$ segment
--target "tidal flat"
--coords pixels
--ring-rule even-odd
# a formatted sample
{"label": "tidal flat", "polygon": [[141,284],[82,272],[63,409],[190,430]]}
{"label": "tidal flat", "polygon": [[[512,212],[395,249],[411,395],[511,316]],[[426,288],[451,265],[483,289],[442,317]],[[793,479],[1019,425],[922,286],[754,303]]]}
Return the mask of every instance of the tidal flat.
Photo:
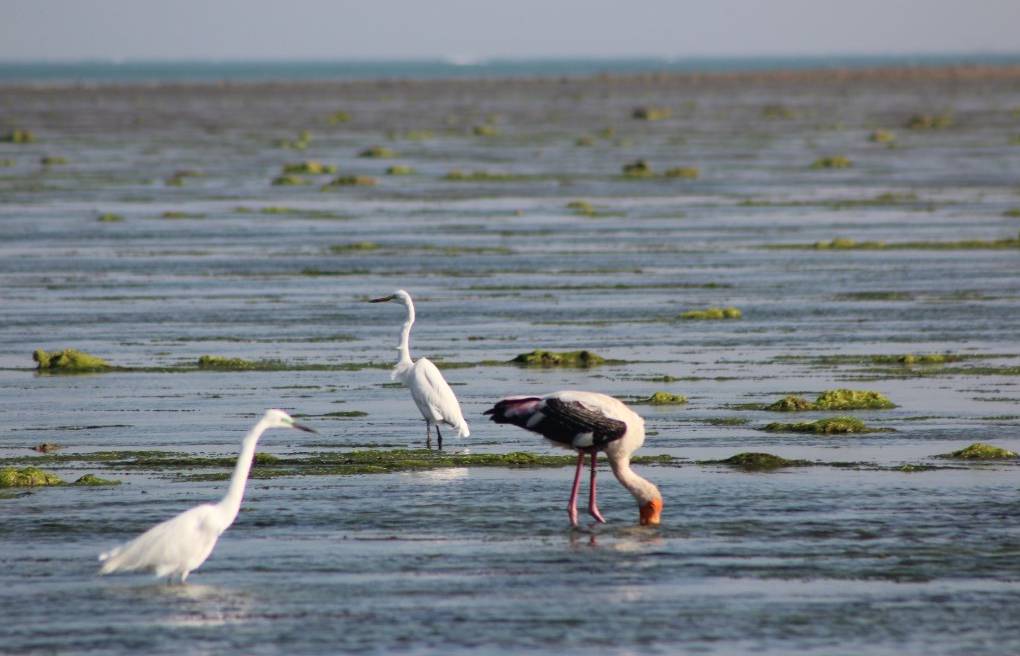
{"label": "tidal flat", "polygon": [[[43,470],[55,484],[0,489],[0,651],[7,653],[432,653],[631,654],[1000,654],[1020,652],[1020,459],[945,457],[979,444],[1020,452],[1020,251],[1018,241],[1020,69],[970,67],[709,75],[668,74],[550,79],[0,86],[0,133],[32,135],[0,143],[0,466],[15,484],[29,466]],[[575,457],[517,428],[492,424],[481,414],[502,396],[589,389],[640,402],[648,435],[634,468],[660,486],[665,502],[661,528],[639,528],[634,501],[601,465],[599,504],[609,523],[569,530],[565,509]],[[267,407],[283,407],[319,430],[318,436],[275,431],[263,437],[241,513],[210,559],[181,587],[140,576],[98,578],[96,554],[189,507],[219,498],[248,424]],[[410,350],[440,365],[461,402],[472,437],[446,437],[443,454],[424,452],[424,424],[408,393],[388,377],[404,313],[364,300],[408,289],[418,306]],[[839,388],[875,391],[896,405],[832,410],[811,400]],[[38,349],[48,356],[71,349],[109,364],[72,374],[37,370]],[[872,432],[769,432],[771,422],[814,424],[838,414]],[[510,361],[532,354],[598,354],[599,366],[528,366]],[[684,320],[683,312],[739,307],[739,320]],[[788,396],[804,398],[795,415],[780,416],[765,407]],[[651,175],[620,175],[634,162],[645,162]],[[810,167],[838,154],[853,166]]]}

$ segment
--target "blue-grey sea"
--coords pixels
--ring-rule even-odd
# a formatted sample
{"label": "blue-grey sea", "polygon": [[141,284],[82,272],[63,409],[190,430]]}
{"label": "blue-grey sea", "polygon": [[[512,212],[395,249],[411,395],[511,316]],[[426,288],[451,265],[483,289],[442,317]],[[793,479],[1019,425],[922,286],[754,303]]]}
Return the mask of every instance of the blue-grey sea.
{"label": "blue-grey sea", "polygon": [[[932,68],[856,75],[594,76],[609,64],[490,63],[475,64],[101,64],[0,66],[0,137],[30,130],[33,141],[0,144],[0,468],[38,465],[68,484],[0,489],[0,652],[7,654],[644,654],[1005,655],[1020,651],[1020,461],[939,458],[979,441],[1020,452],[1020,76]],[[607,524],[570,530],[565,509],[572,467],[478,466],[423,453],[424,424],[408,393],[388,377],[403,316],[400,306],[363,302],[399,288],[409,289],[418,304],[411,354],[435,360],[458,396],[473,434],[444,441],[447,456],[563,453],[527,431],[489,423],[481,413],[502,396],[581,388],[618,396],[646,418],[648,437],[639,455],[664,457],[634,468],[659,486],[666,501],[660,528],[639,527],[635,502],[603,466],[598,487]],[[320,433],[266,433],[240,515],[186,585],[168,585],[143,574],[98,578],[98,553],[193,505],[219,498],[244,432],[266,407],[284,407]],[[837,388],[877,391],[895,403],[894,409],[771,411],[762,408],[791,394],[809,400]],[[32,351],[77,349],[108,360],[109,371],[75,375],[37,371]],[[535,349],[596,352],[608,362],[591,368],[525,367],[508,362]],[[857,417],[872,433],[806,433],[768,426],[837,416]],[[796,462],[753,472],[718,462],[744,452],[765,452]],[[411,450],[387,466],[339,467],[353,452]],[[739,319],[683,318],[690,311],[733,307]],[[200,368],[205,355],[244,359],[237,368]],[[641,404],[659,391],[687,396],[684,405]],[[89,472],[120,485],[93,487],[70,484]],[[681,61],[639,70],[688,71]]]}

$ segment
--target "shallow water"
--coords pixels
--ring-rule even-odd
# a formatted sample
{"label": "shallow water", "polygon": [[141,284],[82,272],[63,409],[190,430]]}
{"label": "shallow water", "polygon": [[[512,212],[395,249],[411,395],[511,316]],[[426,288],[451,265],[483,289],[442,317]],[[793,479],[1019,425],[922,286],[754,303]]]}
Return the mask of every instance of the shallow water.
{"label": "shallow water", "polygon": [[[666,497],[662,528],[640,529],[631,497],[604,470],[599,503],[610,524],[569,531],[564,510],[570,469],[454,468],[352,476],[297,476],[252,480],[239,519],[186,586],[166,586],[141,575],[99,579],[95,554],[188,507],[221,495],[224,482],[186,479],[226,469],[148,469],[72,460],[45,464],[68,481],[88,472],[123,481],[119,487],[23,489],[0,496],[0,636],[4,653],[225,653],[443,652],[648,653],[1003,654],[1020,650],[1020,489],[1017,462],[961,463],[931,458],[981,440],[1020,451],[1020,277],[1019,250],[766,250],[842,237],[891,242],[1016,238],[1020,149],[1008,140],[1019,131],[1020,84],[1015,81],[912,79],[846,82],[603,81],[11,89],[0,92],[4,122],[37,131],[38,144],[0,144],[0,221],[0,459],[39,457],[30,446],[56,441],[66,454],[135,449],[231,456],[252,419],[267,406],[302,414],[320,436],[271,431],[258,450],[279,456],[423,444],[422,422],[405,390],[387,385],[403,309],[360,302],[404,286],[418,301],[411,351],[444,362],[473,434],[445,442],[455,452],[555,452],[535,435],[486,422],[481,413],[503,395],[578,387],[634,399],[662,390],[689,396],[683,407],[636,406],[650,431],[642,454],[669,454],[674,465],[640,467]],[[795,393],[810,397],[837,386],[879,390],[899,405],[893,410],[853,412],[868,424],[896,431],[835,437],[763,432],[764,424],[836,414],[783,415],[745,408]],[[377,175],[378,186],[330,191],[269,185],[283,164],[306,158],[339,165],[342,174]],[[36,375],[31,352],[76,347],[133,370],[77,376]],[[591,350],[619,362],[587,370],[525,369],[498,363],[535,348]],[[828,363],[819,356],[936,353],[989,356],[936,367]],[[702,462],[758,450],[821,464],[756,474]],[[619,167],[639,157],[656,168],[699,165],[699,180],[624,180]],[[278,371],[203,372],[192,367],[201,354],[283,361]],[[524,176],[510,182],[450,182],[440,178],[451,169],[504,171]],[[744,318],[734,321],[679,321],[679,312],[713,306],[738,306]],[[915,112],[953,112],[948,130],[914,131],[900,127]],[[637,103],[672,107],[672,119],[648,123],[627,118]],[[811,161],[837,153],[853,159],[851,170],[811,171]],[[357,152],[380,143],[399,151],[395,160],[360,159]],[[304,152],[276,147],[304,128],[313,136]],[[867,142],[878,126],[897,132],[897,148]],[[762,109],[779,103],[794,109],[794,119],[767,120]],[[496,137],[472,137],[470,127],[490,119],[500,129]],[[588,199],[602,215],[578,217],[565,205]],[[607,126],[616,134],[584,148],[574,142]],[[204,173],[175,188],[165,180],[183,168]],[[413,165],[415,176],[383,176],[393,162]],[[915,194],[903,201],[860,203],[885,193]],[[68,157],[65,166],[40,167],[44,154]],[[434,132],[423,142],[399,137],[411,129]],[[351,122],[328,126],[326,116],[349,111]],[[902,464],[937,465],[931,471],[896,472]],[[98,223],[102,212],[121,214],[123,222]],[[202,217],[165,220],[165,210]],[[356,409],[363,417],[324,416]]]}

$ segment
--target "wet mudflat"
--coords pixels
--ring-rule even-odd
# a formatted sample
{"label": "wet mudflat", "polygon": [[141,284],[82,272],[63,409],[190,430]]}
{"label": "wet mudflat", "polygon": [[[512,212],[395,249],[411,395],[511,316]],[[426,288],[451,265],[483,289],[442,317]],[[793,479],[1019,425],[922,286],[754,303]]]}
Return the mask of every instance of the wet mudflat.
{"label": "wet mudflat", "polygon": [[[1020,186],[1020,76],[863,73],[836,81],[818,76],[611,78],[585,80],[15,88],[0,89],[1,130],[31,129],[36,141],[0,146],[0,467],[37,465],[71,483],[88,472],[122,484],[0,489],[0,636],[4,653],[206,652],[329,653],[344,651],[581,653],[595,645],[615,653],[864,653],[1002,654],[1019,650],[1019,461],[935,459],[978,441],[1020,451]],[[635,405],[650,431],[641,455],[663,457],[635,467],[660,487],[666,500],[661,528],[641,529],[633,501],[605,468],[599,490],[608,525],[569,531],[564,510],[572,469],[537,460],[480,462],[484,455],[564,455],[525,431],[488,424],[480,413],[505,394],[592,389],[636,401],[660,391],[687,396],[685,405]],[[208,562],[181,587],[154,583],[144,575],[98,579],[95,554],[192,505],[219,497],[244,430],[267,407],[286,407],[321,434],[268,433],[242,511]],[[418,302],[411,354],[436,360],[460,399],[473,436],[447,439],[448,463],[421,451],[425,428],[406,391],[389,383],[403,309],[361,302],[402,287]],[[761,408],[792,394],[809,400],[838,387],[882,392],[894,409],[770,411]],[[106,359],[112,370],[80,375],[38,374],[31,355],[71,347]],[[608,363],[588,368],[524,367],[507,361],[536,349],[595,351]],[[772,422],[806,422],[841,415],[856,417],[875,433],[763,431]],[[742,452],[765,452],[807,464],[753,472],[715,462]],[[337,466],[347,453],[409,449],[401,464]],[[198,366],[207,354],[255,363],[239,369]],[[62,447],[45,454],[31,449],[42,442]]]}

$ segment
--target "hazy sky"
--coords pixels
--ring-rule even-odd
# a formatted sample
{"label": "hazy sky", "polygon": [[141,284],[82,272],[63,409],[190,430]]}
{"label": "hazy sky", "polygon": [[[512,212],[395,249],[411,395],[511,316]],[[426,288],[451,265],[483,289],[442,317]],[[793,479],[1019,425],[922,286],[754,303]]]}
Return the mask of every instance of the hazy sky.
{"label": "hazy sky", "polygon": [[0,60],[51,59],[304,59],[589,56],[696,56],[903,53],[1020,52],[1020,0],[501,0],[20,0],[0,0]]}

